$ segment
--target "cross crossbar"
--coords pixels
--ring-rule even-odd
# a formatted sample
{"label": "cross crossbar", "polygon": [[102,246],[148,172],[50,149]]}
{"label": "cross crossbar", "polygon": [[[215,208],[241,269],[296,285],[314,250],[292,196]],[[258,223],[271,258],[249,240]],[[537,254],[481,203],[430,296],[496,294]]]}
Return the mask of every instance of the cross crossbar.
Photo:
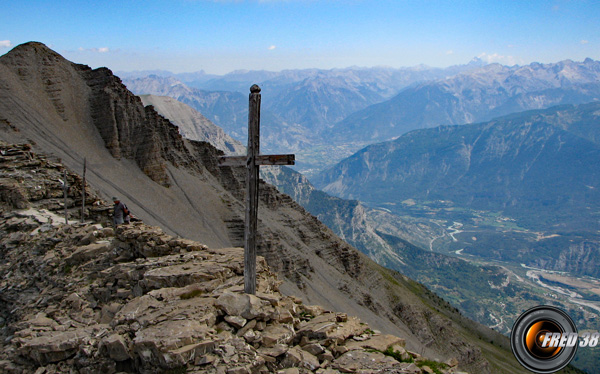
{"label": "cross crossbar", "polygon": [[[255,156],[254,164],[259,166],[276,165],[295,165],[295,154],[282,154],[280,155],[261,155]],[[249,161],[247,156],[223,156],[219,158],[219,166],[247,166]]]}

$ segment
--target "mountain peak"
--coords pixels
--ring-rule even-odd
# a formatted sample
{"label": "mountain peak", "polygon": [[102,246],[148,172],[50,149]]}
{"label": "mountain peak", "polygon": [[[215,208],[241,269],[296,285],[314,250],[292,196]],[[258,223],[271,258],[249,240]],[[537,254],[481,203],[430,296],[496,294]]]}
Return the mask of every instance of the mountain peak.
{"label": "mountain peak", "polygon": [[467,65],[467,66],[482,67],[486,65],[488,65],[488,63],[482,59],[478,57],[473,57],[475,58],[471,59]]}
{"label": "mountain peak", "polygon": [[32,41],[24,43],[18,45],[13,49],[18,50],[16,49],[30,48],[43,50],[47,50],[51,51],[51,49],[43,43],[35,41]]}
{"label": "mountain peak", "polygon": [[45,61],[44,64],[46,65],[48,61],[59,62],[57,63],[63,62],[68,64],[72,64],[59,54],[41,42],[30,41],[29,42],[18,45],[4,55],[0,57],[4,63],[8,65],[25,66],[34,66],[41,63],[41,61]]}
{"label": "mountain peak", "polygon": [[53,55],[60,56],[60,55],[41,42],[31,41],[16,46],[10,51],[5,55],[11,55],[11,54],[35,51],[35,52]]}

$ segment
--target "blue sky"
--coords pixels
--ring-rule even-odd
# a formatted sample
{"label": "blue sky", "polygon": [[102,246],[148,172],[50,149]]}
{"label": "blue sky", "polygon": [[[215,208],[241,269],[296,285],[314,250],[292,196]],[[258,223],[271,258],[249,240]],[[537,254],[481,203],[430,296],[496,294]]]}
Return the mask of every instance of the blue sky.
{"label": "blue sky", "polygon": [[106,66],[116,71],[160,69],[181,72],[204,70],[209,73],[222,74],[238,69],[275,70],[302,68],[341,68],[351,66],[386,66],[399,67],[423,64],[440,67],[466,63],[474,57],[510,65],[536,62],[554,62],[565,59],[582,60],[587,57],[600,60],[600,0],[497,1],[311,0],[207,0],[34,1],[4,1],[0,25],[0,54],[4,54],[13,46],[32,40],[43,42],[70,60],[95,67]]}

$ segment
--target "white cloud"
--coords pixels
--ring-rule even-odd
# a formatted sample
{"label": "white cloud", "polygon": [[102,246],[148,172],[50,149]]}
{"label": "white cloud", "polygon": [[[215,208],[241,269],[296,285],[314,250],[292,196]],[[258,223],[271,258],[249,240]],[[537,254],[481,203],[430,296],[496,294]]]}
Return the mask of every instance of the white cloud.
{"label": "white cloud", "polygon": [[267,48],[270,50],[275,50],[277,47],[274,45],[272,45]]}
{"label": "white cloud", "polygon": [[77,49],[81,52],[92,52],[101,53],[105,53],[109,52],[109,48],[108,47],[92,48],[86,48],[80,47]]}
{"label": "white cloud", "polygon": [[589,42],[588,40],[582,40],[581,39],[580,44],[584,44],[583,45],[590,43]]}
{"label": "white cloud", "polygon": [[446,55],[450,55],[454,54],[454,51],[452,50],[448,50],[447,52],[446,50]]}
{"label": "white cloud", "polygon": [[499,55],[498,53],[490,54],[483,52],[477,57],[480,59],[489,63],[498,63],[511,66],[511,65],[515,65],[519,63],[522,63],[522,61],[517,61],[521,59],[518,59],[513,56],[507,56]]}
{"label": "white cloud", "polygon": [[1,40],[0,43],[0,48],[8,48],[12,47],[12,42],[11,44],[10,40]]}

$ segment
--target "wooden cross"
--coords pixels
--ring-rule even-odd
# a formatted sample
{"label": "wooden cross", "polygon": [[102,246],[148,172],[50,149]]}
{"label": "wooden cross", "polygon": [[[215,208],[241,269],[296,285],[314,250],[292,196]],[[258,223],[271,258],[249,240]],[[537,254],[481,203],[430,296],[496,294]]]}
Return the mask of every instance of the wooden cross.
{"label": "wooden cross", "polygon": [[247,170],[246,187],[246,201],[244,245],[244,291],[248,294],[256,294],[256,244],[257,222],[259,175],[259,166],[264,165],[295,165],[295,154],[273,155],[261,155],[259,150],[260,130],[260,106],[261,100],[260,87],[255,84],[250,88],[249,103],[248,128],[248,143],[246,156],[222,156],[219,161],[220,166],[246,166]]}

